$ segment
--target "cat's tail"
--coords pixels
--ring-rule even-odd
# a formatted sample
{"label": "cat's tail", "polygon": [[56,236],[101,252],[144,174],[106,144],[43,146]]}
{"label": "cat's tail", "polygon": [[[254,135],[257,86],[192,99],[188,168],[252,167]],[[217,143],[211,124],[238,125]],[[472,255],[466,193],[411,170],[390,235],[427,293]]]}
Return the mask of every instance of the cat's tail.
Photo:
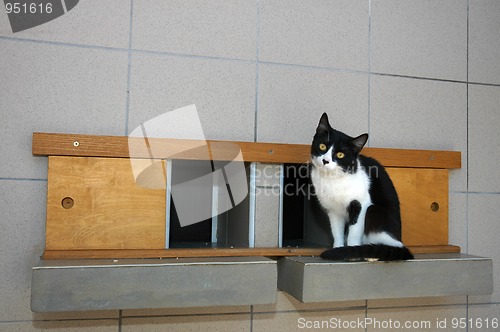
{"label": "cat's tail", "polygon": [[351,246],[334,248],[324,251],[321,255],[322,258],[330,260],[345,260],[349,261],[370,260],[386,261],[405,260],[413,259],[414,257],[407,247],[399,247],[377,244],[375,245],[371,245]]}

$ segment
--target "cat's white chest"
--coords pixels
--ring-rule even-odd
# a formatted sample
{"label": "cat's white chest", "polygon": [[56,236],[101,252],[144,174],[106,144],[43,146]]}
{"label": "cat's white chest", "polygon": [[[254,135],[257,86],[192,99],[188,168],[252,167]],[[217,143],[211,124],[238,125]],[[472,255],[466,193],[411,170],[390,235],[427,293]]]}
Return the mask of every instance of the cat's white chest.
{"label": "cat's white chest", "polygon": [[352,201],[356,200],[360,202],[362,206],[371,205],[371,200],[369,194],[369,188],[370,182],[366,173],[362,171],[359,171],[354,174],[332,175],[326,174],[315,168],[313,168],[311,175],[312,181],[315,188],[316,194],[322,206],[330,213],[334,213],[340,216],[344,216],[347,212],[347,208]]}

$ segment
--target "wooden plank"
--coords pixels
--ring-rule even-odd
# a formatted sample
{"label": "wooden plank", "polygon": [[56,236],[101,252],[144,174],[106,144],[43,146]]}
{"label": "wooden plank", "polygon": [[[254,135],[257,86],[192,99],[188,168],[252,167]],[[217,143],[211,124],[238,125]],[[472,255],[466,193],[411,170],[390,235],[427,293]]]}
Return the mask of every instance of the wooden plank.
{"label": "wooden plank", "polygon": [[446,169],[456,169],[461,168],[461,153],[456,151],[423,150],[394,149],[382,148],[363,148],[362,154],[376,159],[383,165],[387,167],[429,168]]}
{"label": "wooden plank", "polygon": [[[273,257],[296,256],[318,256],[327,248],[230,248],[212,248],[208,249],[204,248],[202,249],[172,249],[150,250],[47,250],[44,252],[43,259],[112,259],[139,258],[155,258],[212,257],[241,257],[258,256]],[[459,253],[461,247],[450,245],[444,246],[416,246],[408,248],[415,254],[436,253]]]}
{"label": "wooden plank", "polygon": [[[125,158],[64,157],[52,156],[49,160],[49,170],[46,243],[48,250],[103,249],[163,249],[165,245],[165,190],[144,189],[138,186],[134,180],[130,160]],[[403,226],[403,242],[409,246],[448,245],[448,170],[407,168],[387,168],[400,197]],[[65,209],[62,205],[62,200],[69,196],[74,202],[73,208]],[[163,162],[159,161],[159,172],[163,175]],[[165,188],[164,180],[159,188]],[[143,160],[148,165],[152,160]]]}
{"label": "wooden plank", "polygon": [[49,156],[46,233],[46,250],[108,249],[159,249],[165,247],[165,189],[145,189],[136,184],[129,159],[112,158],[63,157]]}
{"label": "wooden plank", "polygon": [[[47,220],[47,250],[96,249],[164,249],[165,219],[165,190],[152,190],[139,187],[134,180],[129,158],[117,158],[63,157],[51,156],[49,160],[49,174]],[[448,170],[407,168],[387,168],[400,197],[403,226],[403,242],[410,246],[435,245],[448,245]],[[73,199],[75,206],[70,209],[63,209],[62,201],[66,196]],[[162,175],[163,162],[156,162]],[[164,180],[159,187],[165,188]],[[152,160],[143,160],[148,165]]]}
{"label": "wooden plank", "polygon": [[402,232],[403,242],[408,246],[423,246],[448,245],[448,170],[430,169],[386,168],[396,188],[400,200],[402,223]]}
{"label": "wooden plank", "polygon": [[[251,162],[278,163],[308,163],[310,158],[310,145],[304,144],[288,144],[249,142],[236,142],[211,140],[205,141],[148,138],[147,142],[144,138],[129,138],[125,136],[104,136],[68,134],[33,133],[33,139],[32,154],[38,155],[84,156],[101,157],[177,159],[197,159],[232,160],[236,157],[237,151],[241,150],[244,161]],[[453,151],[421,150],[370,148],[364,148],[362,154],[375,158],[388,167],[439,168],[445,168],[452,169],[461,167],[461,153]],[[209,146],[211,150],[207,150],[205,143]]]}

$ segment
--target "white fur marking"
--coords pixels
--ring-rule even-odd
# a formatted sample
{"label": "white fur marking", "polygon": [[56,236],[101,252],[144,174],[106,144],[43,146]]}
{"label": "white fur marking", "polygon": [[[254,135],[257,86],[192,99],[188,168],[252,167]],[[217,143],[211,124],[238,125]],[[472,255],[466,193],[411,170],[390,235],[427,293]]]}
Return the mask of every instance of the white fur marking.
{"label": "white fur marking", "polygon": [[[348,238],[348,245],[358,245],[362,243],[366,212],[368,208],[372,203],[369,193],[370,181],[368,175],[362,171],[358,160],[358,171],[355,173],[346,173],[331,158],[333,147],[331,147],[324,155],[312,158],[314,166],[311,173],[311,178],[316,191],[317,196],[321,204],[327,211],[329,216],[334,242],[334,247],[344,246],[344,240],[343,236],[345,227],[348,222],[347,208],[352,201],[357,200],[361,205],[361,210],[356,224],[351,226]],[[327,160],[329,164],[323,165],[323,159]]]}
{"label": "white fur marking", "polygon": [[367,210],[369,206],[369,205],[364,204],[361,208],[356,224],[350,226],[349,228],[349,232],[347,240],[347,245],[350,246],[357,246],[362,244],[362,242],[365,226],[365,219]]}
{"label": "white fur marking", "polygon": [[400,247],[400,248],[404,246],[401,242],[393,238],[392,236],[385,232],[382,232],[378,233],[371,233],[363,237],[363,243],[366,244],[381,244],[396,247]]}

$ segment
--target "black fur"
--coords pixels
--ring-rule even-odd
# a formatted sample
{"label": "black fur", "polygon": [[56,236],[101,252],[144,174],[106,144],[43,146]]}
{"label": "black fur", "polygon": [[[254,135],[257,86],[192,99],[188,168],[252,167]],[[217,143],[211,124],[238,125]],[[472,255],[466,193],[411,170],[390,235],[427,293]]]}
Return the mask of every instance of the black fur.
{"label": "black fur", "polygon": [[356,224],[358,217],[361,211],[361,204],[356,200],[355,200],[351,202],[347,210],[349,218],[349,224],[352,225]]}
{"label": "black fur", "polygon": [[324,251],[321,255],[322,258],[332,260],[362,261],[367,260],[372,258],[381,261],[409,260],[414,258],[411,252],[405,247],[395,247],[384,245],[361,245],[363,246],[358,246],[334,248]]}
{"label": "black fur", "polygon": [[[322,143],[326,144],[329,149],[331,145],[333,145],[339,148],[332,152],[333,154],[333,158],[344,171],[352,174],[358,171],[357,159],[362,148],[368,138],[368,134],[363,134],[353,139],[353,138],[345,134],[330,127],[326,113],[324,113],[319,124],[311,146],[311,156],[317,156],[321,155],[325,152],[319,149],[319,144]],[[334,155],[338,152],[343,152],[345,156],[341,160]]]}
{"label": "black fur", "polygon": [[[387,172],[379,162],[372,158],[360,155],[361,150],[368,139],[368,134],[363,134],[354,138],[332,128],[329,123],[325,112],[321,117],[311,148],[311,155],[315,157],[324,155],[325,151],[319,148],[321,143],[326,145],[328,149],[333,145],[335,149],[332,153],[332,157],[345,173],[354,174],[359,171],[363,171],[368,174],[370,181],[369,193],[372,204],[367,210],[365,221],[364,234],[385,232],[401,243],[401,226],[400,205],[397,193]],[[372,258],[384,261],[413,259],[411,252],[405,247],[396,247],[379,244],[328,249],[320,257],[333,260],[360,260]],[[348,218],[346,225],[346,233],[350,225],[356,224],[361,208],[360,202],[352,201],[347,208]],[[345,156],[336,159],[337,152],[342,152]],[[358,168],[358,159],[360,164]]]}
{"label": "black fur", "polygon": [[401,226],[400,205],[398,195],[390,178],[384,167],[375,159],[360,155],[359,158],[363,169],[369,176],[371,185],[370,186],[369,193],[373,204],[368,209],[365,221],[365,234],[376,232],[385,231],[393,236],[397,240],[401,241]]}

